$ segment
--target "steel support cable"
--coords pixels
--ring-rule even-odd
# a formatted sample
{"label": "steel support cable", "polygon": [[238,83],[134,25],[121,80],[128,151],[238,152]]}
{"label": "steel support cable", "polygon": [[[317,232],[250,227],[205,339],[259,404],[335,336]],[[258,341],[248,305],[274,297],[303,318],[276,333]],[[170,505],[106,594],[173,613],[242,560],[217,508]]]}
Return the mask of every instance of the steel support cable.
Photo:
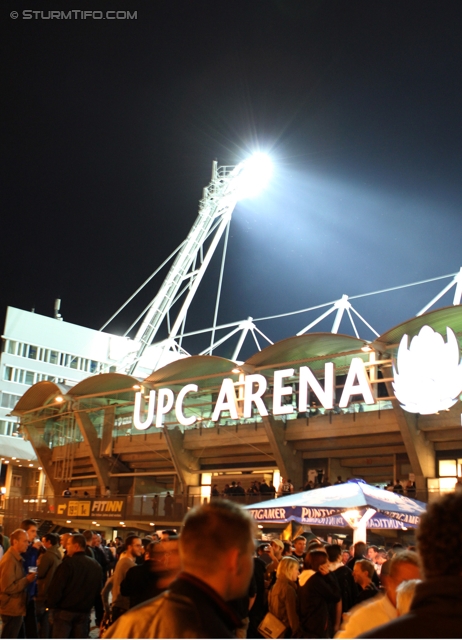
{"label": "steel support cable", "polygon": [[98,331],[102,331],[134,298],[151,280],[174,256],[182,247],[186,241],[183,241],[170,255],[145,281],[127,300],[111,317]]}
{"label": "steel support cable", "polygon": [[230,218],[227,225],[225,233],[224,243],[222,257],[217,293],[213,322],[213,327],[211,336],[210,347],[210,356],[213,352],[213,344],[215,336],[216,324],[218,313],[220,301],[223,277],[228,244],[230,226],[231,218]]}
{"label": "steel support cable", "polygon": [[[389,288],[367,293],[354,295],[355,296],[348,296],[349,300],[370,296],[393,291],[436,281],[455,276],[458,273],[454,273],[437,277],[412,283]],[[267,316],[253,319],[255,322],[280,318],[303,313],[318,309],[335,304],[336,300],[334,301],[295,311],[288,312],[271,316]]]}

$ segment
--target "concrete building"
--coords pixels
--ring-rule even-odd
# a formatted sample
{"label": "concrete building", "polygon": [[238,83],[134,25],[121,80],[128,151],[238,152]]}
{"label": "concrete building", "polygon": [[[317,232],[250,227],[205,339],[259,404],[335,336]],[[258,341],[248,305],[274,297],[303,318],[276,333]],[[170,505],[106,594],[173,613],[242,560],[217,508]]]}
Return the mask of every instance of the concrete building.
{"label": "concrete building", "polygon": [[[424,314],[395,327],[370,343],[354,337],[328,333],[314,333],[292,337],[265,348],[241,364],[215,356],[192,356],[166,365],[144,378],[111,372],[86,378],[65,390],[55,380],[38,380],[21,398],[12,412],[21,419],[21,430],[32,444],[52,490],[46,510],[58,522],[92,519],[100,525],[150,527],[152,521],[178,525],[188,507],[210,497],[211,486],[217,484],[220,491],[234,481],[247,490],[253,481],[290,479],[297,491],[311,478],[332,482],[337,478],[360,477],[372,484],[416,480],[416,497],[425,501],[441,491],[453,490],[458,477],[462,475],[461,374],[462,307],[457,305]],[[166,509],[165,495],[172,493],[175,502]],[[60,495],[68,486],[73,496],[65,499]],[[246,495],[240,501],[261,499]]]}

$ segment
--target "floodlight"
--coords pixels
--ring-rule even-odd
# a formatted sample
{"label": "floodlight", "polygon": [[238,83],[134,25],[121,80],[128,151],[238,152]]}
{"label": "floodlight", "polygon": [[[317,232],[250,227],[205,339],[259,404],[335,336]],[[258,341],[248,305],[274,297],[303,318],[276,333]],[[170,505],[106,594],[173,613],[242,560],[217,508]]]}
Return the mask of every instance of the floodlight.
{"label": "floodlight", "polygon": [[254,197],[260,193],[267,185],[271,177],[273,169],[272,163],[269,157],[263,153],[256,153],[242,163],[242,171],[240,175],[239,188],[238,186],[239,199]]}

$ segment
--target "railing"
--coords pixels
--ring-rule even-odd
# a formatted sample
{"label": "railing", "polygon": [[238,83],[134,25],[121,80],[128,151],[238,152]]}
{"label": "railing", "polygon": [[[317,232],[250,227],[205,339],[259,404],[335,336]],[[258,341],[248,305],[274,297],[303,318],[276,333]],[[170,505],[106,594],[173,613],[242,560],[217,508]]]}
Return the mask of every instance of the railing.
{"label": "railing", "polygon": [[[171,496],[171,500],[165,496],[141,495],[115,495],[109,497],[71,496],[10,497],[3,500],[4,514],[4,521],[10,532],[19,525],[22,520],[29,518],[40,520],[71,520],[76,522],[87,520],[104,522],[109,520],[122,522],[134,521],[159,524],[180,523],[189,509],[209,500],[199,495],[181,496]],[[257,504],[273,498],[274,494],[244,494],[223,496],[241,505]],[[422,495],[418,492],[417,498],[426,502],[427,495]],[[431,495],[432,500],[436,497],[436,492]]]}

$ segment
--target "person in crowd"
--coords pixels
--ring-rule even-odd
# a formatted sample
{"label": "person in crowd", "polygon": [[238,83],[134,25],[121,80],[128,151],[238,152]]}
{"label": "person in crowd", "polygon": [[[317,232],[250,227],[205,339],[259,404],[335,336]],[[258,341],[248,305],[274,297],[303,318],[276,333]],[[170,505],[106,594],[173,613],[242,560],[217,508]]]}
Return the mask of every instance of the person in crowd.
{"label": "person in crowd", "polygon": [[66,555],[67,551],[67,541],[72,534],[70,533],[65,533],[60,535],[60,548],[59,548],[62,558]]}
{"label": "person in crowd", "polygon": [[336,579],[329,570],[328,563],[328,557],[325,549],[314,548],[307,554],[313,573],[299,589],[300,611],[301,624],[306,637],[323,638],[331,638],[339,626],[341,619],[341,593]]}
{"label": "person in crowd", "polygon": [[[33,567],[35,572],[37,565],[37,559],[40,553],[43,549],[43,545],[37,537],[37,524],[35,520],[30,519],[26,519],[21,522],[20,528],[26,531],[29,542],[27,549],[22,555],[23,559],[24,570],[26,573],[30,570],[29,567]],[[37,588],[36,581],[32,581],[27,590],[27,600],[25,620],[24,619],[26,638],[38,638],[38,631],[35,604],[35,599]]]}
{"label": "person in crowd", "polygon": [[254,559],[253,581],[256,589],[256,594],[253,604],[251,604],[249,614],[249,625],[247,635],[248,638],[256,638],[260,637],[258,630],[259,625],[263,619],[267,611],[267,600],[265,586],[265,580],[266,566],[261,557],[256,556]]}
{"label": "person in crowd", "polygon": [[258,545],[256,552],[257,557],[258,557],[262,560],[265,565],[265,570],[267,565],[271,564],[272,560],[269,554],[270,546],[267,542],[262,544]]}
{"label": "person in crowd", "polygon": [[374,545],[370,545],[367,549],[366,556],[367,559],[371,561],[375,566],[376,564],[377,556],[379,551],[378,547]]}
{"label": "person in crowd", "polygon": [[458,492],[450,493],[427,505],[427,511],[423,513],[416,535],[418,552],[421,559],[424,579],[416,588],[409,613],[366,633],[361,637],[378,638],[457,638],[461,637],[462,621],[462,555],[459,551],[462,547],[462,494]]}
{"label": "person in crowd", "polygon": [[153,516],[158,516],[159,510],[159,495],[155,494],[152,499],[152,512]]}
{"label": "person in crowd", "polygon": [[10,546],[10,539],[9,537],[5,535],[3,527],[3,525],[0,525],[0,533],[2,536],[2,544],[4,552],[6,552]]}
{"label": "person in crowd", "polygon": [[280,491],[282,496],[292,494],[294,491],[294,487],[292,483],[291,484],[291,479],[287,479],[287,482],[283,479],[281,483]]}
{"label": "person in crowd", "polygon": [[130,608],[155,597],[167,589],[176,577],[180,570],[179,545],[177,537],[171,537],[166,541],[152,542],[147,546],[145,563],[130,568],[120,586],[120,593],[129,599]]}
{"label": "person in crowd", "polygon": [[400,495],[404,495],[404,489],[399,479],[398,478],[393,488],[393,492],[398,494]]}
{"label": "person in crowd", "polygon": [[[106,554],[102,547],[100,534],[96,532],[92,532],[91,547],[95,559],[101,567],[103,584],[104,584],[107,578],[108,570],[108,562]],[[101,595],[99,592],[96,597],[94,605],[95,609],[95,624],[99,627],[102,622],[104,611]]]}
{"label": "person in crowd", "polygon": [[293,549],[292,556],[299,561],[301,571],[303,568],[303,561],[306,554],[306,538],[303,536],[297,536],[292,542]]}
{"label": "person in crowd", "polygon": [[343,550],[342,553],[342,563],[346,566],[351,559],[351,557],[349,551],[345,550]]}
{"label": "person in crowd", "polygon": [[211,497],[220,497],[220,493],[217,484],[214,484],[211,490]]}
{"label": "person in crowd", "polygon": [[283,541],[284,548],[283,551],[283,556],[292,556],[293,550],[292,543],[289,541]]}
{"label": "person in crowd", "polygon": [[379,590],[372,580],[374,572],[374,565],[368,560],[357,560],[353,569],[353,577],[358,587],[357,598],[358,603],[362,602],[377,595]]}
{"label": "person in crowd", "polygon": [[143,549],[140,537],[135,534],[127,536],[125,543],[125,550],[123,555],[117,563],[114,572],[112,585],[112,618],[114,622],[124,613],[130,608],[130,602],[128,597],[123,595],[120,590],[120,586],[130,568],[134,567],[136,563],[136,559],[142,555]]}
{"label": "person in crowd", "polygon": [[173,508],[174,500],[173,496],[171,495],[169,491],[167,491],[167,493],[164,499],[164,513],[166,517],[171,517],[173,512]]}
{"label": "person in crowd", "polygon": [[269,485],[269,495],[272,500],[275,497],[276,493],[276,488],[273,483],[273,481],[270,481],[268,487]]}
{"label": "person in crowd", "polygon": [[160,540],[163,541],[167,541],[171,538],[177,539],[177,531],[173,529],[166,529],[161,532]]}
{"label": "person in crowd", "polygon": [[415,590],[418,584],[422,582],[420,579],[413,579],[402,582],[397,588],[396,591],[396,608],[399,616],[407,614],[410,610],[411,605],[415,594]]}
{"label": "person in crowd", "polygon": [[407,496],[411,498],[415,498],[416,496],[416,482],[410,479],[406,482],[405,491]]}
{"label": "person in crowd", "polygon": [[230,501],[217,499],[210,503],[193,508],[186,515],[180,539],[180,556],[183,570],[166,591],[156,598],[140,605],[119,618],[108,630],[104,637],[111,638],[232,638],[241,621],[226,603],[247,594],[253,570],[254,540],[254,523],[249,513]]}
{"label": "person in crowd", "polygon": [[91,530],[84,530],[82,535],[83,535],[86,541],[86,543],[85,554],[89,557],[96,560],[95,555],[94,548],[92,547],[93,533]]}
{"label": "person in crowd", "polygon": [[58,534],[50,532],[46,534],[42,539],[42,543],[46,550],[44,554],[40,555],[38,559],[37,580],[36,611],[39,635],[40,638],[50,638],[50,629],[49,614],[47,604],[48,590],[56,570],[62,561],[62,556],[60,550],[60,539]]}
{"label": "person in crowd", "polygon": [[283,556],[284,548],[284,544],[282,540],[278,539],[273,539],[270,543],[268,551],[271,561],[266,568],[266,578],[268,587],[275,583],[276,577],[276,572],[280,561]]}
{"label": "person in crowd", "polygon": [[10,535],[10,546],[0,561],[0,614],[3,626],[2,633],[2,638],[25,638],[24,619],[26,614],[27,596],[28,587],[36,581],[36,572],[26,573],[23,564],[23,555],[28,549],[29,541],[26,531],[22,529],[17,529]]}
{"label": "person in crowd", "polygon": [[342,601],[342,614],[348,611],[356,604],[357,592],[356,584],[355,582],[350,568],[344,565],[341,559],[342,551],[340,545],[332,544],[326,547],[329,563],[328,568],[337,580],[340,589]]}
{"label": "person in crowd", "polygon": [[420,568],[418,555],[414,552],[404,551],[395,555],[390,562],[388,575],[382,575],[382,580],[385,592],[359,606],[353,610],[336,638],[355,638],[375,627],[394,619],[398,616],[397,601],[397,589],[404,581],[420,579]]}
{"label": "person in crowd", "polygon": [[53,627],[52,638],[87,638],[89,633],[90,613],[97,595],[102,589],[102,574],[101,569],[97,562],[85,554],[86,540],[82,534],[72,534],[67,541],[67,552],[66,557],[56,570],[48,589],[47,604],[52,613]]}
{"label": "person in crowd", "polygon": [[259,491],[263,498],[268,498],[270,493],[270,488],[268,484],[264,478],[263,480],[260,484]]}
{"label": "person in crowd", "polygon": [[[367,555],[367,547],[366,543],[360,541],[354,544],[350,550],[351,560],[346,564],[353,572],[355,564],[359,560],[368,560]],[[378,589],[380,586],[380,581],[374,565],[373,566],[374,569],[372,577],[372,581]]]}
{"label": "person in crowd", "polygon": [[286,638],[298,638],[301,630],[297,589],[297,581],[300,570],[299,561],[292,557],[286,556],[280,560],[276,573],[276,581],[268,595],[268,610],[287,627]]}

